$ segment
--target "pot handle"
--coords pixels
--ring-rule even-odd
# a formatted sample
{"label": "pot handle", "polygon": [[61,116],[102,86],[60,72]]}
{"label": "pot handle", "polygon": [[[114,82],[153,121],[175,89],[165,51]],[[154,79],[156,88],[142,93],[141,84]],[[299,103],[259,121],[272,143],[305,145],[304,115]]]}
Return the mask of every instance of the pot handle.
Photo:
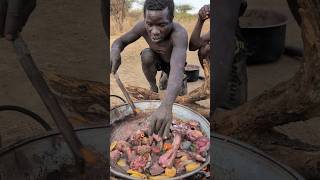
{"label": "pot handle", "polygon": [[40,124],[46,131],[51,131],[52,129],[48,123],[42,118],[37,114],[25,108],[19,106],[7,105],[1,105],[0,107],[0,111],[16,111],[26,115],[30,117]]}

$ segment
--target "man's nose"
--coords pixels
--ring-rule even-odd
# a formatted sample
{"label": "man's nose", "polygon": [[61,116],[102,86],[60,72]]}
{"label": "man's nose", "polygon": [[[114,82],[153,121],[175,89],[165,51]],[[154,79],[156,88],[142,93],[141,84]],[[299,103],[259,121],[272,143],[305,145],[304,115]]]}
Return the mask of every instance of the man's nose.
{"label": "man's nose", "polygon": [[160,34],[160,30],[158,28],[154,27],[153,27],[151,31],[152,34],[155,35],[159,35]]}

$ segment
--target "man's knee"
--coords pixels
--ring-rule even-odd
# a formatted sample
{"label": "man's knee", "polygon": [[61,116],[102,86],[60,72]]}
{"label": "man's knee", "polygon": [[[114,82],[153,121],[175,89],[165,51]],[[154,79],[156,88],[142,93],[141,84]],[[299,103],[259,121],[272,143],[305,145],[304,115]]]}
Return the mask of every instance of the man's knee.
{"label": "man's knee", "polygon": [[147,48],[143,50],[142,49],[140,56],[141,54],[141,58],[142,64],[146,65],[150,65],[154,64],[155,54],[151,49]]}

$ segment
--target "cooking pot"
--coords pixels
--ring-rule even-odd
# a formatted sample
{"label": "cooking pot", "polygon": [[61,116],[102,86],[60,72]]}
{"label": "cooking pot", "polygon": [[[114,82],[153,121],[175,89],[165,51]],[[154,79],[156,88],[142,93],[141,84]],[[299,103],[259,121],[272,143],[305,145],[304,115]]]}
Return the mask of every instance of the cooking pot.
{"label": "cooking pot", "polygon": [[285,43],[287,18],[284,14],[273,10],[261,9],[248,9],[244,15],[244,16],[239,19],[242,34],[247,43],[248,47],[248,58],[247,60],[248,64],[252,64],[272,62],[278,60],[284,51],[285,47]]}

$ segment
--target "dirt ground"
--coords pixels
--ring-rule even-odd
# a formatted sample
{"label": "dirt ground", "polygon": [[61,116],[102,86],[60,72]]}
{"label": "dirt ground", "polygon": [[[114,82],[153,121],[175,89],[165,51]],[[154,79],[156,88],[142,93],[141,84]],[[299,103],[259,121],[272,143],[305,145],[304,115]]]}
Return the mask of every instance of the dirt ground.
{"label": "dirt ground", "polygon": [[[52,71],[82,79],[106,82],[105,76],[107,59],[106,56],[107,49],[104,43],[104,35],[101,23],[99,0],[85,1],[87,0],[71,0],[67,1],[59,0],[43,0],[38,2],[38,5],[26,27],[23,33],[24,38],[28,44],[34,58],[37,64],[42,71]],[[11,44],[1,39],[0,44],[0,105],[10,104],[22,106],[35,112],[46,119],[50,125],[54,126],[52,119],[28,80],[22,70],[13,51]],[[250,99],[258,95],[264,91],[272,87],[279,82],[289,79],[297,70],[300,63],[297,59],[286,56],[282,56],[280,60],[274,63],[261,65],[248,66],[249,90],[249,97]],[[31,121],[28,117],[12,112],[0,112],[0,133],[4,145],[15,142],[21,139],[45,132],[39,126]],[[126,85],[133,85],[148,88],[147,82],[143,75],[139,58],[140,51],[148,45],[141,39],[133,45],[128,46],[124,52],[122,58],[122,65],[119,70],[119,76]],[[260,7],[277,9],[287,14],[289,18],[286,44],[298,47],[302,47],[299,28],[293,20],[286,5],[286,1],[282,0],[277,1],[275,0],[248,0],[249,8],[254,7]],[[313,144],[320,144],[320,132],[315,130],[320,129],[320,124],[317,118],[313,120],[295,123],[279,128],[280,131],[288,134],[293,138],[297,138]],[[198,64],[197,56],[195,52],[188,52],[187,62],[191,64]],[[111,88],[111,94],[122,95],[112,78],[110,82]],[[188,84],[189,91],[203,83],[199,81],[197,82]],[[117,36],[111,36],[112,43]],[[209,101],[204,101],[203,104],[207,106]]]}

